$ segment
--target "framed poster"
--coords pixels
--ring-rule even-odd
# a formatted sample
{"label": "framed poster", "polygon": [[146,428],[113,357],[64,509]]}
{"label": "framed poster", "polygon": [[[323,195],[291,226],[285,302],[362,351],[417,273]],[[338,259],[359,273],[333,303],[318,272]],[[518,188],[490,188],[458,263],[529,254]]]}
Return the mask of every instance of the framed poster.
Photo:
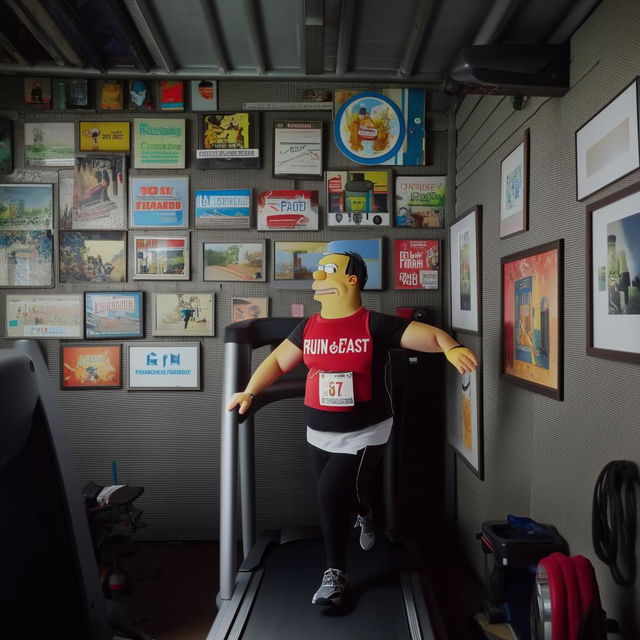
{"label": "framed poster", "polygon": [[246,229],[250,228],[250,221],[252,189],[206,189],[195,191],[195,228],[209,228]]}
{"label": "framed poster", "polygon": [[425,228],[444,228],[445,212],[445,194],[446,176],[396,176],[395,189],[395,210],[394,225],[400,227]]}
{"label": "framed poster", "polygon": [[208,111],[212,112],[217,110],[218,106],[218,95],[217,80],[212,80],[205,79],[201,80],[194,80],[190,81],[191,111]]}
{"label": "framed poster", "polygon": [[265,318],[269,317],[269,297],[246,297],[242,298],[236,297],[231,298],[231,323],[258,318]]}
{"label": "framed poster", "polygon": [[163,343],[127,344],[128,356],[128,390],[200,390],[200,342],[169,342]]}
{"label": "framed poster", "polygon": [[157,237],[159,236],[134,236],[134,242],[135,262],[134,279],[173,280],[190,280],[190,247],[189,239],[188,235]]}
{"label": "framed poster", "polygon": [[51,230],[9,231],[0,230],[0,286],[25,288],[30,287],[53,287],[53,238]]}
{"label": "framed poster", "polygon": [[505,238],[527,230],[528,226],[529,154],[529,128],[523,132],[522,142],[501,162],[500,226],[500,238]]}
{"label": "framed poster", "polygon": [[394,277],[394,288],[398,290],[419,289],[440,289],[440,239],[395,239],[393,247]]}
{"label": "framed poster", "polygon": [[501,258],[502,284],[502,375],[511,382],[530,390],[562,401],[563,387],[563,240],[558,240]]}
{"label": "framed poster", "polygon": [[391,217],[390,174],[388,170],[365,170],[361,171],[325,171],[327,195],[327,226],[390,226]]}
{"label": "framed poster", "polygon": [[143,291],[112,291],[110,292],[85,292],[84,316],[85,332],[85,338],[90,339],[123,338],[141,338],[143,334]]}
{"label": "framed poster", "polygon": [[82,294],[66,295],[6,295],[6,336],[10,338],[65,339],[73,338],[82,340],[83,334],[82,309]]}
{"label": "framed poster", "polygon": [[82,343],[78,344],[60,343],[60,386],[61,390],[113,389],[122,388],[122,345],[110,343],[106,344],[92,344]]}
{"label": "framed poster", "polygon": [[0,120],[0,175],[7,175],[13,172],[13,128],[12,121],[6,120]]}
{"label": "framed poster", "polygon": [[449,231],[449,252],[451,287],[451,324],[452,328],[476,334],[480,334],[481,328],[481,219],[482,209],[481,205],[475,205],[452,224]]}
{"label": "framed poster", "polygon": [[128,80],[127,84],[128,92],[128,110],[138,112],[148,112],[154,110],[154,104],[153,87],[150,80],[146,80],[142,78]]}
{"label": "framed poster", "polygon": [[189,176],[169,177],[150,176],[142,177],[135,177],[129,178],[130,196],[129,194],[130,210],[129,228],[173,228],[186,229],[189,225]]}
{"label": "framed poster", "polygon": [[575,135],[576,147],[576,198],[582,200],[631,172],[640,166],[640,151],[638,117],[638,80],[636,79],[624,89],[587,122],[577,130]]}
{"label": "framed poster", "polygon": [[54,108],[62,110],[86,110],[93,107],[93,99],[91,96],[93,87],[87,79],[65,79],[59,77],[55,79],[54,90]]}
{"label": "framed poster", "polygon": [[266,242],[203,242],[203,280],[208,281],[266,281]]}
{"label": "framed poster", "polygon": [[153,312],[152,335],[157,336],[215,336],[214,293],[179,292],[181,293],[153,293]]}
{"label": "framed poster", "polygon": [[273,156],[273,173],[274,177],[298,178],[313,178],[322,179],[323,175],[323,125],[322,121],[274,121]]}
{"label": "framed poster", "polygon": [[0,229],[15,230],[40,230],[53,228],[53,186],[49,184],[14,184],[0,184]]}
{"label": "framed poster", "polygon": [[90,282],[100,283],[127,282],[127,231],[69,231],[61,230],[59,245],[59,283]]}
{"label": "framed poster", "polygon": [[587,290],[588,294],[587,317],[587,354],[594,356],[640,364],[640,182],[587,206],[587,269],[588,277]]}
{"label": "framed poster", "polygon": [[73,123],[51,122],[24,122],[24,155],[25,166],[73,167],[75,154],[75,127]]}
{"label": "framed poster", "polygon": [[196,158],[196,164],[198,169],[216,169],[261,168],[259,120],[259,114],[252,112],[219,112],[200,115],[200,127]]}
{"label": "framed poster", "polygon": [[133,118],[133,165],[135,169],[185,169],[185,138],[186,120],[175,118]]}
{"label": "framed poster", "polygon": [[52,103],[51,78],[42,77],[24,77],[24,95],[23,100],[26,107],[34,109],[51,109]]}
{"label": "framed poster", "polygon": [[257,206],[257,230],[298,231],[318,230],[319,221],[318,206],[318,191],[288,190],[275,190],[260,193]]}
{"label": "framed poster", "polygon": [[114,111],[123,109],[123,97],[122,82],[119,80],[103,80],[100,89],[100,98],[99,109],[105,111]]}
{"label": "framed poster", "polygon": [[160,97],[159,102],[161,111],[184,111],[184,82],[180,80],[159,80],[159,87]]}
{"label": "framed poster", "polygon": [[79,121],[79,148],[81,152],[129,152],[131,147],[130,134],[131,123],[128,121]]}

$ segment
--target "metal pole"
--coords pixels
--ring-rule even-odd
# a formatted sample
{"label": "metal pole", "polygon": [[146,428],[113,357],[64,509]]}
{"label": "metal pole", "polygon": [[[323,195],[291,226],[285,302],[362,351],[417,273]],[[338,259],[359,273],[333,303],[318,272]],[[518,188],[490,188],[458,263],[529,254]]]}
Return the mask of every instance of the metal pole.
{"label": "metal pole", "polygon": [[243,558],[247,557],[255,542],[256,536],[256,510],[255,487],[255,442],[254,419],[253,414],[239,426],[239,450],[241,510],[243,548]]}

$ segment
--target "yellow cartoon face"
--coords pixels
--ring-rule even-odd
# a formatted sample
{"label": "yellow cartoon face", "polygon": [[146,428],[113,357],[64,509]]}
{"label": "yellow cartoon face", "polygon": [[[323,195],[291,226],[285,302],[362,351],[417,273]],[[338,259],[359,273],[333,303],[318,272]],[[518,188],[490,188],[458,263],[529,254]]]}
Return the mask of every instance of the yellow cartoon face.
{"label": "yellow cartoon face", "polygon": [[342,310],[348,312],[352,310],[355,303],[359,303],[360,292],[356,275],[346,275],[346,269],[350,260],[349,256],[338,254],[329,254],[322,257],[318,264],[318,268],[313,273],[313,280],[312,288],[314,292],[314,299],[320,302],[323,309],[338,312]]}

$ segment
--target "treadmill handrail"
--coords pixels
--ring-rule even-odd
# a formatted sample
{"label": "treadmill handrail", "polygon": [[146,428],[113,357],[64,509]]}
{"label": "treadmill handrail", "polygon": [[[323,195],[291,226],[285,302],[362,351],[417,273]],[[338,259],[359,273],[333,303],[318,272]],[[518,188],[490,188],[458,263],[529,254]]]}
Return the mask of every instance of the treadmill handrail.
{"label": "treadmill handrail", "polygon": [[295,328],[301,322],[301,318],[276,317],[271,318],[259,318],[241,321],[230,324],[225,328],[224,337],[224,342],[229,343],[250,344],[253,350],[266,345],[273,345],[282,342]]}

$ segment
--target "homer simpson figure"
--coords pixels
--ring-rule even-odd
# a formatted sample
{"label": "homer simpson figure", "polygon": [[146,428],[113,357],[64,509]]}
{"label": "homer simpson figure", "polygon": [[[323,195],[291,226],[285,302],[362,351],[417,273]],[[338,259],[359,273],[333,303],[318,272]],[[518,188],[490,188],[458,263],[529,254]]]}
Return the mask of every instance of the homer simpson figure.
{"label": "homer simpson figure", "polygon": [[238,406],[240,415],[248,410],[254,397],[281,376],[303,362],[308,368],[304,400],[308,442],[310,446],[317,483],[327,568],[311,603],[319,605],[338,605],[348,583],[346,570],[346,546],[354,512],[360,531],[360,545],[366,552],[375,545],[375,530],[367,491],[370,475],[381,458],[392,428],[393,416],[387,369],[388,349],[401,347],[422,352],[442,352],[460,374],[472,372],[477,366],[477,358],[471,350],[459,344],[446,332],[429,325],[368,310],[362,306],[360,293],[367,280],[367,269],[364,260],[357,253],[345,252],[324,255],[313,274],[314,299],[320,302],[322,311],[305,320],[268,356],[251,377],[244,391],[232,394],[227,406],[228,411]]}

